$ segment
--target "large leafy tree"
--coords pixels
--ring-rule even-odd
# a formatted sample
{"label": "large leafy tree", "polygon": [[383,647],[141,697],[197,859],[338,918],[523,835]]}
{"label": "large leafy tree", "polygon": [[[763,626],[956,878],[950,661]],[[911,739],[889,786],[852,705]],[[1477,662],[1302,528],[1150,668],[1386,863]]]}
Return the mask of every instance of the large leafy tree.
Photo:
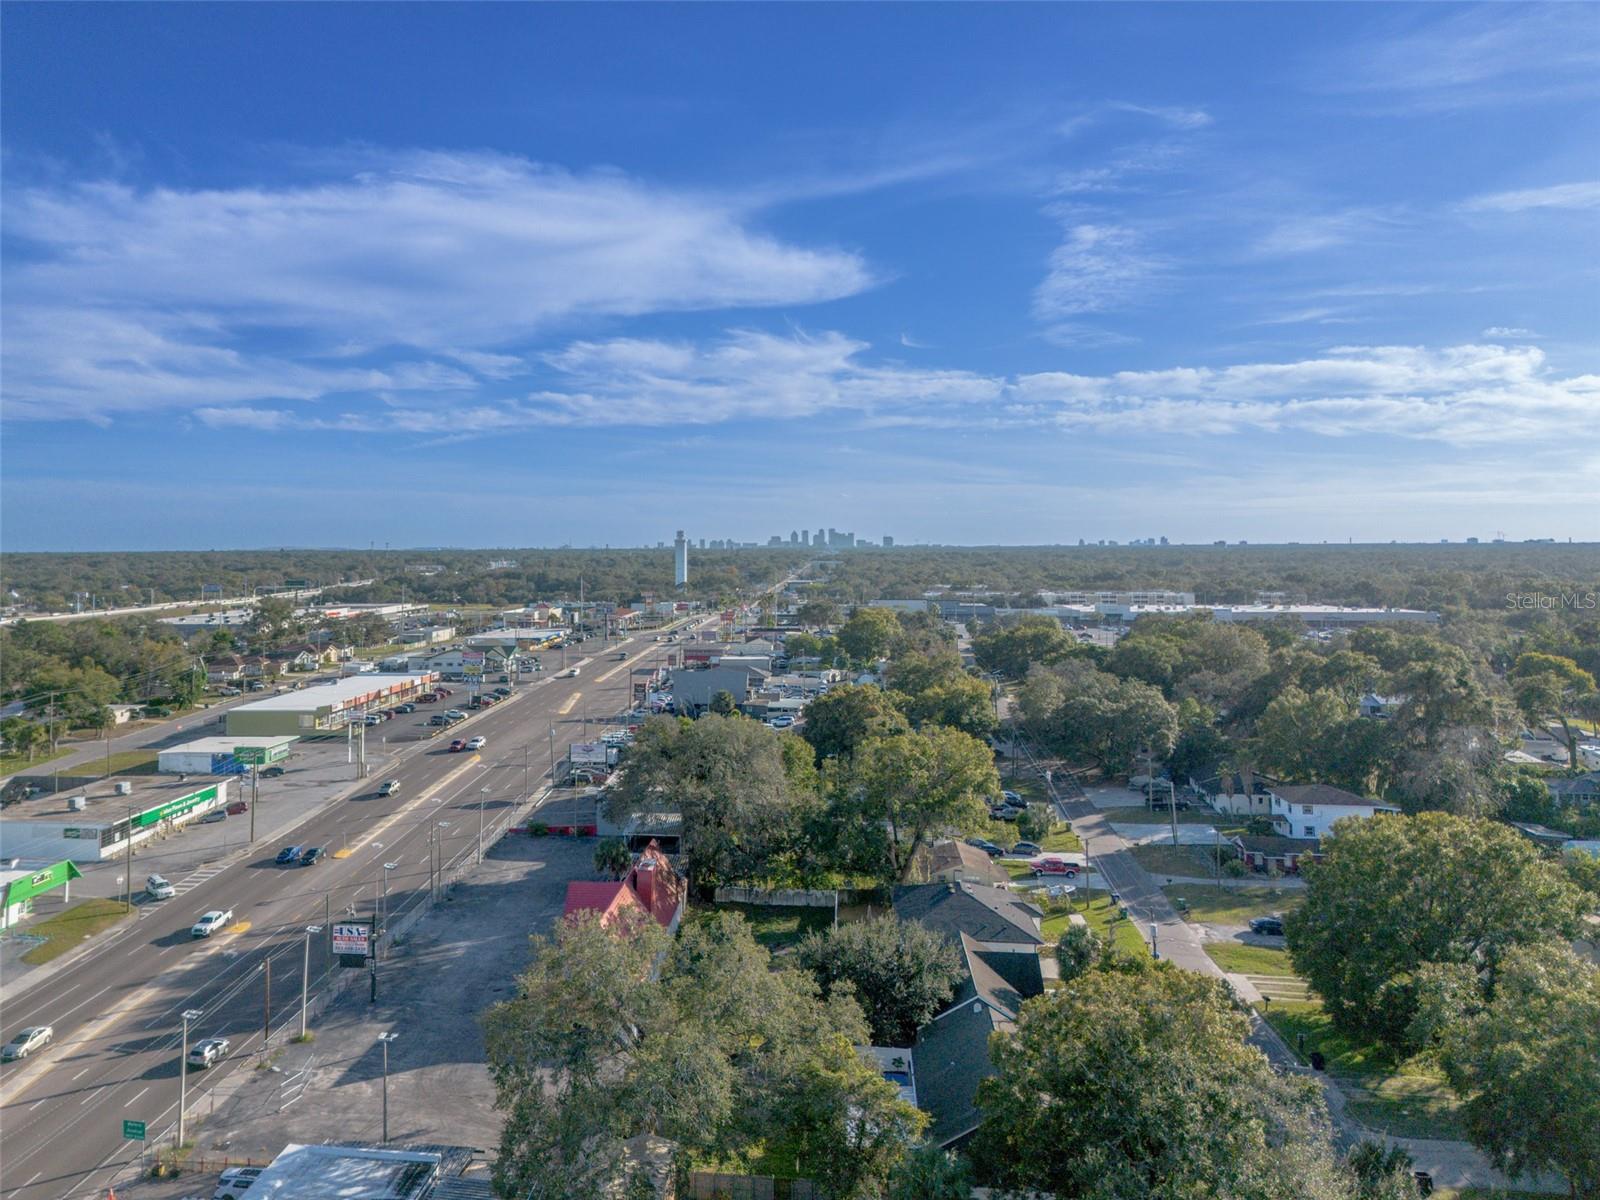
{"label": "large leafy tree", "polygon": [[842,685],[833,687],[810,703],[806,709],[802,735],[813,748],[818,764],[829,758],[850,759],[860,743],[874,737],[887,736],[910,729],[906,718],[886,692],[874,685]]}
{"label": "large leafy tree", "polygon": [[1497,1167],[1513,1176],[1553,1171],[1567,1180],[1572,1198],[1600,1196],[1600,970],[1559,942],[1513,948],[1502,960],[1491,999],[1462,1020],[1447,1027],[1441,1042],[1441,1060],[1451,1084],[1463,1096],[1462,1116],[1469,1138],[1489,1155]]}
{"label": "large leafy tree", "polygon": [[796,618],[803,627],[809,629],[816,629],[834,626],[841,620],[841,614],[837,605],[831,600],[824,597],[807,599],[796,611]]}
{"label": "large leafy tree", "polygon": [[824,1001],[809,973],[774,966],[740,917],[720,916],[687,924],[652,980],[649,968],[665,947],[659,930],[647,920],[632,930],[604,929],[593,919],[563,923],[553,938],[535,938],[531,964],[518,981],[518,996],[491,1009],[485,1018],[488,1060],[506,1122],[495,1167],[497,1193],[548,1200],[587,1200],[610,1194],[630,1176],[625,1142],[646,1133],[676,1142],[682,1162],[736,1158],[777,1137],[799,1150],[802,1170],[843,1200],[861,1200],[881,1193],[891,1172],[926,1120],[855,1049],[868,1035],[859,1008],[844,990]]}
{"label": "large leafy tree", "polygon": [[647,721],[625,756],[626,769],[607,797],[607,811],[614,817],[648,812],[677,811],[683,819],[681,848],[690,884],[702,895],[722,884],[762,876],[768,857],[786,842],[794,814],[779,736],[763,724],[740,717],[708,715],[697,720],[658,718]]}
{"label": "large leafy tree", "polygon": [[938,834],[974,833],[986,828],[988,817],[985,798],[999,794],[1000,784],[988,746],[963,732],[940,726],[930,726],[920,731],[870,739],[858,746],[848,777],[842,782],[838,818],[852,823],[865,843],[863,868],[877,870],[886,880],[903,881],[910,877],[918,850]]}
{"label": "large leafy tree", "polygon": [[1036,1191],[1085,1200],[1193,1200],[1221,1196],[1242,1200],[1332,1200],[1349,1196],[1349,1180],[1333,1158],[1320,1096],[1309,1081],[1278,1076],[1262,1054],[1244,1041],[1249,1026],[1219,982],[1163,964],[1144,966],[1124,959],[1113,969],[1090,969],[1025,1005],[1015,1033],[996,1035],[990,1047],[997,1074],[980,1084],[977,1098],[984,1117],[973,1147],[980,1174],[1006,1189]]}
{"label": "large leafy tree", "polygon": [[1253,750],[1255,759],[1263,768],[1293,782],[1325,782],[1339,732],[1356,717],[1353,706],[1335,691],[1319,690],[1309,694],[1292,685],[1271,701],[1257,721]]}
{"label": "large leafy tree", "polygon": [[998,725],[990,685],[985,680],[964,674],[958,674],[931,684],[913,693],[897,693],[902,709],[916,728],[935,723],[957,729],[979,738],[986,738],[993,734]]}
{"label": "large leafy tree", "polygon": [[1568,657],[1528,651],[1518,656],[1511,673],[1518,708],[1529,721],[1535,725],[1552,716],[1562,725],[1569,753],[1569,765],[1574,771],[1579,768],[1578,740],[1571,724],[1572,715],[1594,713],[1597,689],[1595,677]]}
{"label": "large leafy tree", "polygon": [[866,921],[844,923],[826,932],[814,931],[803,939],[796,952],[797,962],[815,975],[826,996],[842,983],[850,985],[864,1009],[875,1045],[909,1046],[917,1030],[944,1007],[961,975],[959,956],[949,940],[917,923],[902,921],[891,912]]}
{"label": "large leafy tree", "polygon": [[1319,993],[1330,1016],[1342,1030],[1379,1038],[1398,1051],[1416,1050],[1414,1025],[1419,1009],[1418,973],[1428,965],[1471,964],[1491,979],[1502,957],[1517,947],[1576,930],[1581,896],[1556,865],[1508,826],[1436,812],[1412,817],[1391,815],[1341,822],[1323,842],[1325,860],[1307,869],[1306,902],[1286,919],[1289,948],[1296,968]]}
{"label": "large leafy tree", "polygon": [[1025,616],[1010,624],[992,626],[972,639],[972,648],[976,662],[982,669],[1014,679],[1025,677],[1031,665],[1054,663],[1068,656],[1078,644],[1053,616]]}
{"label": "large leafy tree", "polygon": [[1071,682],[1059,707],[1035,727],[1042,727],[1048,742],[1069,758],[1087,759],[1107,770],[1125,770],[1138,754],[1147,751],[1160,759],[1172,748],[1177,735],[1177,710],[1154,685],[1136,680],[1123,680],[1092,670],[1074,686]]}
{"label": "large leafy tree", "polygon": [[838,630],[836,635],[839,646],[852,661],[859,664],[868,664],[891,653],[901,637],[901,626],[893,611],[885,608],[859,607]]}

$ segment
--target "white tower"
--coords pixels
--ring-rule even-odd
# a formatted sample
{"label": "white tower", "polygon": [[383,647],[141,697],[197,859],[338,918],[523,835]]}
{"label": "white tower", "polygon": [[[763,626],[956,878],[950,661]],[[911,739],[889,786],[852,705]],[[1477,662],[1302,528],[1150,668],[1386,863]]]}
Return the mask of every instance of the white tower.
{"label": "white tower", "polygon": [[675,587],[686,587],[688,580],[688,542],[683,531],[678,529],[674,543]]}

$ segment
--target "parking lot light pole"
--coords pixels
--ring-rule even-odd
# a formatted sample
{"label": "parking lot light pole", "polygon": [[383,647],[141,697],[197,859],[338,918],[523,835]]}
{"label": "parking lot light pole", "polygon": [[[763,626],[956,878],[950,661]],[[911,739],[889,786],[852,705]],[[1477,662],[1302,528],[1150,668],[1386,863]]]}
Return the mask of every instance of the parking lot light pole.
{"label": "parking lot light pole", "polygon": [[181,1148],[184,1143],[185,1131],[186,1091],[189,1023],[203,1015],[201,1010],[187,1009],[181,1013],[183,1025],[180,1065],[180,1096],[177,1131],[177,1148]]}
{"label": "parking lot light pole", "polygon": [[309,953],[311,937],[322,931],[322,925],[310,925],[305,928],[305,936],[302,981],[302,997],[300,1037],[303,1042],[307,1038],[308,982],[309,978]]}
{"label": "parking lot light pole", "polygon": [[388,1104],[387,1091],[388,1069],[388,1055],[389,1043],[398,1038],[398,1034],[392,1031],[387,1031],[379,1035],[382,1051],[382,1144],[387,1145],[389,1140],[388,1123]]}

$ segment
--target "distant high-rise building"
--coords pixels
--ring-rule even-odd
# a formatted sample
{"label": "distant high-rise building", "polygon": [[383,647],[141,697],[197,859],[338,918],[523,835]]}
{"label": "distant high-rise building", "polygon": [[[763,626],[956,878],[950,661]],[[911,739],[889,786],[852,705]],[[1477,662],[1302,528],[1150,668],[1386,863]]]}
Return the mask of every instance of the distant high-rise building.
{"label": "distant high-rise building", "polygon": [[676,533],[674,544],[674,561],[675,587],[684,587],[688,584],[689,564],[688,553],[689,545],[683,530],[679,529]]}
{"label": "distant high-rise building", "polygon": [[826,533],[827,545],[831,548],[837,547],[841,545],[841,540],[837,531],[832,527],[828,527]]}
{"label": "distant high-rise building", "polygon": [[816,547],[825,547],[829,544],[827,537],[827,529],[819,528],[816,532],[813,544]]}
{"label": "distant high-rise building", "polygon": [[789,536],[789,541],[791,545],[798,545],[800,540],[798,531],[792,530]]}
{"label": "distant high-rise building", "polygon": [[891,548],[896,544],[892,535],[884,535],[882,539],[882,545],[886,548]]}

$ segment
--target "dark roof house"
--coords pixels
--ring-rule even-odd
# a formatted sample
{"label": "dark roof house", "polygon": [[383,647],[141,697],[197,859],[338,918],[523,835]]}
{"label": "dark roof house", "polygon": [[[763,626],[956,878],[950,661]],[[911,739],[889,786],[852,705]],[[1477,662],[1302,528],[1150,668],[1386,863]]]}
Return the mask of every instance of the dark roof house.
{"label": "dark roof house", "polygon": [[983,885],[960,882],[940,882],[926,884],[897,886],[893,893],[893,909],[902,919],[915,920],[956,940],[964,933],[987,949],[1035,952],[1044,940],[1041,932],[1042,910],[1014,893]]}

